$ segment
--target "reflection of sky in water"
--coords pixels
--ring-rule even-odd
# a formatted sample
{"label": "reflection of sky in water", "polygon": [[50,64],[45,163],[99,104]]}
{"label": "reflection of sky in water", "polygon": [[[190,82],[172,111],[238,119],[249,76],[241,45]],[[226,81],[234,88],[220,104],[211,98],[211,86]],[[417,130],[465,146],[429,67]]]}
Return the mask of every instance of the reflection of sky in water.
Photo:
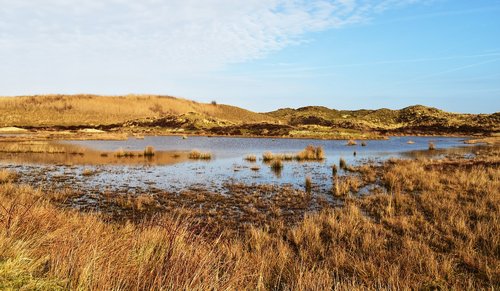
{"label": "reflection of sky in water", "polygon": [[[367,146],[362,148],[359,141],[357,146],[346,146],[346,141],[294,139],[195,137],[190,137],[185,140],[177,136],[168,137],[147,137],[143,140],[131,139],[124,141],[72,141],[68,143],[85,146],[104,151],[114,151],[121,147],[127,150],[142,150],[150,144],[158,150],[168,150],[189,151],[193,149],[213,152],[214,158],[210,161],[191,161],[171,165],[155,166],[138,165],[130,166],[107,165],[101,166],[75,166],[29,165],[16,169],[23,171],[40,170],[40,177],[33,176],[22,178],[27,182],[40,184],[43,174],[47,180],[55,181],[60,180],[58,185],[100,191],[107,189],[129,191],[133,192],[153,188],[170,191],[176,191],[186,188],[207,187],[212,190],[222,190],[224,183],[265,184],[290,184],[296,187],[303,187],[305,177],[310,175],[314,184],[325,190],[331,189],[331,165],[338,164],[340,157],[344,158],[348,164],[356,164],[370,160],[381,161],[391,157],[408,157],[409,151],[427,150],[429,141],[434,142],[438,149],[443,149],[464,146],[462,138],[425,137],[394,137],[389,140],[366,140]],[[255,154],[259,159],[266,150],[275,153],[297,153],[310,144],[324,147],[326,160],[322,162],[285,162],[281,175],[277,176],[268,165],[259,160],[255,163],[245,161],[244,157],[249,154]],[[85,167],[95,169],[97,173],[83,178],[82,172]],[[256,165],[260,167],[260,171],[254,171],[249,168]],[[406,144],[411,139],[415,144]],[[70,177],[64,180],[61,176]],[[433,154],[440,154],[438,150]],[[356,156],[352,155],[355,150]]]}

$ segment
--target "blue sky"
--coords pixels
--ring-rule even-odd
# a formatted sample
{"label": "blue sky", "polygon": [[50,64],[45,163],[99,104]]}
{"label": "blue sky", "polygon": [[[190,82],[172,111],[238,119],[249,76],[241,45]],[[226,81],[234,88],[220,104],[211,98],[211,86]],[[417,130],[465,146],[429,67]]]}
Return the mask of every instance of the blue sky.
{"label": "blue sky", "polygon": [[208,0],[204,1],[186,0],[87,0],[83,2],[59,0],[0,0],[0,95],[23,95],[55,93],[136,94],[157,94],[172,95],[205,102],[213,100],[258,111],[270,111],[277,108],[319,105],[341,109],[380,108],[400,108],[415,104],[421,104],[458,112],[488,113],[500,111],[500,1],[487,0],[268,0]]}

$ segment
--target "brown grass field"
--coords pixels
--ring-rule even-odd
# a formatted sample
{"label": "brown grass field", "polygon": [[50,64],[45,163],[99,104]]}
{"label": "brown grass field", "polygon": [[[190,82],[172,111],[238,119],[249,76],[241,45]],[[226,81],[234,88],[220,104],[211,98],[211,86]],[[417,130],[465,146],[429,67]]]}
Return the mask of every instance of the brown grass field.
{"label": "brown grass field", "polygon": [[[341,207],[325,207],[317,213],[309,213],[292,226],[284,221],[249,226],[244,233],[220,233],[216,235],[203,235],[208,231],[187,213],[182,216],[166,214],[150,218],[138,223],[112,221],[97,213],[84,213],[58,206],[52,202],[55,193],[46,193],[16,183],[16,173],[0,170],[0,289],[49,290],[81,289],[104,290],[290,290],[421,289],[496,290],[500,287],[500,150],[495,146],[480,152],[476,159],[450,158],[439,160],[389,160],[381,166],[366,166],[349,169],[364,181],[379,181],[380,188],[365,196],[346,194]],[[150,197],[137,198],[134,203],[143,208],[152,202]]]}
{"label": "brown grass field", "polygon": [[0,126],[79,126],[84,125],[91,126],[123,123],[130,120],[160,117],[169,114],[175,115],[195,113],[205,116],[233,122],[239,122],[243,120],[251,122],[273,121],[273,118],[236,107],[227,105],[200,103],[184,99],[165,96],[131,95],[125,96],[66,95],[44,95],[42,96],[0,97]]}
{"label": "brown grass field", "polygon": [[52,139],[62,131],[68,134],[73,134],[72,138],[110,138],[110,134],[131,134],[140,136],[146,134],[189,134],[312,138],[353,140],[348,144],[355,145],[354,140],[381,139],[388,135],[399,135],[494,136],[500,134],[500,113],[488,114],[466,114],[450,113],[434,108],[422,106],[412,106],[398,110],[379,109],[371,110],[340,111],[323,107],[312,106],[295,109],[286,108],[267,113],[257,113],[234,106],[212,103],[202,103],[169,96],[143,95],[109,96],[81,95],[49,95],[6,97],[0,97],[0,133],[10,133],[28,131],[39,134],[50,133]]}

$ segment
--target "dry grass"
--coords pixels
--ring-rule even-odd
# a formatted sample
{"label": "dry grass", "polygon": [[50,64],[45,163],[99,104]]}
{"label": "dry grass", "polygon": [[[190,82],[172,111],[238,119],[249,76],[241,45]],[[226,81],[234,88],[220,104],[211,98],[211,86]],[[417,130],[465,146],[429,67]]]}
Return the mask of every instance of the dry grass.
{"label": "dry grass", "polygon": [[151,157],[155,155],[155,150],[153,146],[147,146],[144,150],[144,156],[147,157]]}
{"label": "dry grass", "polygon": [[310,176],[306,176],[305,181],[305,190],[307,193],[311,193],[312,187],[312,178]]}
{"label": "dry grass", "polygon": [[12,181],[16,178],[17,174],[14,172],[9,170],[3,169],[1,170],[0,171],[0,184],[2,184],[7,183]]}
{"label": "dry grass", "polygon": [[429,142],[428,145],[428,149],[431,150],[435,150],[436,148],[435,144],[433,142]]}
{"label": "dry grass", "polygon": [[281,172],[281,170],[282,170],[284,166],[282,160],[278,159],[271,161],[271,165],[270,165],[272,170],[276,172]]}
{"label": "dry grass", "polygon": [[85,176],[91,176],[95,174],[95,173],[92,169],[86,168],[82,171],[82,175]]}
{"label": "dry grass", "polygon": [[340,169],[345,170],[346,170],[348,166],[347,165],[347,161],[346,163],[345,159],[341,158],[339,160],[339,165]]}
{"label": "dry grass", "polygon": [[265,152],[262,157],[263,161],[265,162],[269,162],[273,160],[274,159],[274,155],[270,152]]}
{"label": "dry grass", "polygon": [[349,146],[353,146],[357,145],[357,142],[354,140],[348,140],[347,144],[345,145]]}
{"label": "dry grass", "polygon": [[208,160],[212,159],[212,154],[209,152],[201,152],[197,150],[194,150],[190,152],[188,156],[190,158],[188,159],[201,160]]}
{"label": "dry grass", "polygon": [[[123,158],[123,157],[127,158],[127,157],[131,158],[137,156],[142,156],[142,153],[140,153],[132,151],[126,151],[122,148],[120,148],[114,152],[114,156],[118,158]],[[145,149],[144,153],[146,151]]]}
{"label": "dry grass", "polygon": [[61,144],[45,141],[22,141],[20,142],[0,142],[0,152],[19,153],[46,153],[50,154],[65,153],[71,153],[84,154],[84,149],[71,145]]}
{"label": "dry grass", "polygon": [[362,182],[359,177],[355,176],[344,176],[340,177],[335,177],[334,180],[332,191],[333,194],[338,197],[343,196],[345,196],[351,193],[356,194],[362,184]]}
{"label": "dry grass", "polygon": [[324,149],[320,146],[316,147],[312,145],[308,145],[304,150],[298,153],[294,154],[274,154],[270,152],[265,152],[262,157],[264,162],[270,162],[274,160],[289,161],[295,160],[298,161],[321,161],[325,159]]}
{"label": "dry grass", "polygon": [[210,104],[199,103],[184,99],[165,96],[139,95],[117,96],[71,95],[46,95],[42,96],[8,97],[0,97],[0,126],[10,126],[14,124],[20,126],[48,126],[61,125],[65,126],[76,125],[83,125],[92,126],[100,124],[112,124],[121,123],[131,120],[158,117],[169,114],[186,114],[193,112],[207,116],[235,122],[254,122],[273,121],[274,118],[232,106],[224,105],[214,106]]}
{"label": "dry grass", "polygon": [[303,151],[297,154],[295,158],[300,161],[312,160],[319,161],[324,160],[325,158],[324,150],[321,146],[315,147],[312,145],[308,145]]}
{"label": "dry grass", "polygon": [[251,162],[255,162],[257,161],[257,157],[254,155],[247,155],[245,158],[245,160]]}
{"label": "dry grass", "polygon": [[[206,237],[203,230],[189,218],[157,217],[139,224],[106,222],[96,214],[86,214],[54,207],[45,197],[51,196],[29,188],[8,183],[0,185],[0,289],[17,289],[168,290],[173,289],[236,290],[429,289],[455,289],[460,290],[499,289],[500,281],[500,161],[497,152],[488,158],[472,160],[427,161],[391,161],[383,165],[382,179],[386,191],[375,192],[370,196],[345,198],[342,208],[328,208],[318,213],[308,214],[295,226],[277,223],[260,228],[252,227],[243,235]],[[145,196],[132,203],[138,209],[156,201],[153,196]],[[258,215],[258,197],[251,197],[248,208]],[[358,173],[372,173],[367,168]]]}
{"label": "dry grass", "polygon": [[253,171],[259,171],[260,169],[260,167],[255,165],[249,168]]}
{"label": "dry grass", "polygon": [[337,165],[333,164],[335,165],[332,165],[332,176],[335,177],[337,176],[338,172],[338,170]]}

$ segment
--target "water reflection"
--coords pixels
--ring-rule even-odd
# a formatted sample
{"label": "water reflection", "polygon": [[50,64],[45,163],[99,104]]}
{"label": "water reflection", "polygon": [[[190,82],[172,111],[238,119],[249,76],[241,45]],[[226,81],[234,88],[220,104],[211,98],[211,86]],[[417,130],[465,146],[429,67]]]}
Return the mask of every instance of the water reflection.
{"label": "water reflection", "polygon": [[[398,137],[387,140],[372,140],[363,145],[347,146],[345,141],[337,141],[292,139],[193,137],[186,139],[171,137],[146,137],[140,140],[132,139],[121,141],[70,141],[62,142],[63,146],[83,148],[82,154],[73,154],[69,151],[59,154],[50,154],[30,153],[24,154],[0,153],[0,163],[22,173],[22,181],[35,186],[43,186],[49,181],[56,187],[77,187],[88,191],[117,190],[126,192],[166,190],[175,192],[180,190],[199,187],[221,192],[228,183],[289,185],[302,189],[307,175],[313,179],[315,188],[330,193],[333,185],[333,176],[344,176],[346,167],[369,161],[380,162],[389,158],[427,158],[440,157],[446,154],[473,155],[474,147],[464,146],[462,138],[420,137]],[[280,161],[281,166],[263,161],[262,154],[268,151],[278,154],[296,153],[301,151],[309,144],[323,147],[325,158],[322,162],[314,161]],[[157,149],[154,156],[146,156],[137,154],[118,158],[114,153],[120,148],[127,152],[143,152],[148,144]],[[211,153],[213,157],[210,161],[190,160],[187,155],[194,149]],[[432,151],[427,150],[429,141],[436,143],[437,149]],[[85,169],[89,170],[94,175],[81,175]],[[248,160],[248,156],[255,156],[255,160]],[[408,144],[409,139],[415,143]]]}

